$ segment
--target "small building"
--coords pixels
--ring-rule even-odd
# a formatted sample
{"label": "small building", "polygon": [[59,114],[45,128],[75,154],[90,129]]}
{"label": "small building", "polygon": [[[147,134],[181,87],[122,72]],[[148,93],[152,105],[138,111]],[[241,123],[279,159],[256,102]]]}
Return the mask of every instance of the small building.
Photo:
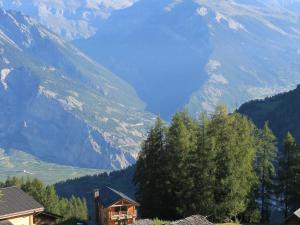
{"label": "small building", "polygon": [[287,225],[300,225],[300,209],[297,210],[290,216],[286,219],[284,224]]}
{"label": "small building", "polygon": [[135,223],[137,216],[137,209],[140,205],[138,203],[124,194],[120,192],[109,187],[103,187],[94,191],[95,205],[95,219],[97,224],[102,225],[124,225],[131,224]]}
{"label": "small building", "polygon": [[30,196],[20,189],[16,187],[10,187],[6,188],[0,188],[0,225],[42,225],[55,223],[55,221],[61,217],[57,215],[45,212],[44,207]]}

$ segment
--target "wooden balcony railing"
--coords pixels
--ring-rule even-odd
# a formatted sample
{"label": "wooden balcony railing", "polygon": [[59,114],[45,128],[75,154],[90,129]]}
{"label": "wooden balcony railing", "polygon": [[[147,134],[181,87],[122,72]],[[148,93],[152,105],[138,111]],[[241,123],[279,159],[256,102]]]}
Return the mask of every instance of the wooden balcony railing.
{"label": "wooden balcony railing", "polygon": [[126,219],[130,219],[138,217],[137,216],[136,212],[132,214],[133,213],[129,213],[125,211],[121,211],[119,212],[114,212],[110,214],[112,215],[110,215],[112,220]]}

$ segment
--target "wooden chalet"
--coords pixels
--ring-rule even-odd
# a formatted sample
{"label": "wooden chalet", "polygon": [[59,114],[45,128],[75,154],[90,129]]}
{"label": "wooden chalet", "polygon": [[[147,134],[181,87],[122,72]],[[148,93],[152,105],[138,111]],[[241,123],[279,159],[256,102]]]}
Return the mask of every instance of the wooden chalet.
{"label": "wooden chalet", "polygon": [[6,188],[0,188],[0,225],[42,225],[51,224],[55,223],[57,219],[62,218],[62,217],[57,215],[46,212],[45,211],[44,207],[30,196],[20,189],[16,187],[10,187]]}
{"label": "wooden chalet", "polygon": [[299,209],[292,214],[292,215],[287,218],[284,224],[287,225],[300,225],[300,209]]}
{"label": "wooden chalet", "polygon": [[138,203],[122,193],[109,187],[103,187],[94,191],[94,195],[95,201],[95,219],[97,224],[102,225],[121,225],[134,224],[136,220],[137,216],[137,207],[139,207]]}

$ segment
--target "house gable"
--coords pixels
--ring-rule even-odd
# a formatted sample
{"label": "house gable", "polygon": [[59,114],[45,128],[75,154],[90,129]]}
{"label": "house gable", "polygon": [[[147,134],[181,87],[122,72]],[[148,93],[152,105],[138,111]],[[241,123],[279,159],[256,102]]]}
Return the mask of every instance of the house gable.
{"label": "house gable", "polygon": [[4,188],[0,189],[1,194],[0,209],[0,220],[26,215],[33,214],[35,213],[44,211],[44,207],[30,196],[26,193],[20,189],[16,187],[7,187],[9,188]]}
{"label": "house gable", "polygon": [[110,207],[126,206],[134,206],[132,205],[136,206],[138,206],[140,205],[135,202],[130,201],[126,199],[122,199],[118,201],[109,206]]}

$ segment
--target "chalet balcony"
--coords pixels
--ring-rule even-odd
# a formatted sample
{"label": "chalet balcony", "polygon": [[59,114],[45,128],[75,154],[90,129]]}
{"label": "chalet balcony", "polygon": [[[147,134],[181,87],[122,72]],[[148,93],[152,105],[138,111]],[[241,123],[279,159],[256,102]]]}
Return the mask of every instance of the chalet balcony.
{"label": "chalet balcony", "polygon": [[133,213],[129,213],[125,211],[119,211],[121,212],[117,212],[111,213],[111,220],[118,220],[129,219],[136,218],[137,217],[137,213],[136,212],[132,214]]}

